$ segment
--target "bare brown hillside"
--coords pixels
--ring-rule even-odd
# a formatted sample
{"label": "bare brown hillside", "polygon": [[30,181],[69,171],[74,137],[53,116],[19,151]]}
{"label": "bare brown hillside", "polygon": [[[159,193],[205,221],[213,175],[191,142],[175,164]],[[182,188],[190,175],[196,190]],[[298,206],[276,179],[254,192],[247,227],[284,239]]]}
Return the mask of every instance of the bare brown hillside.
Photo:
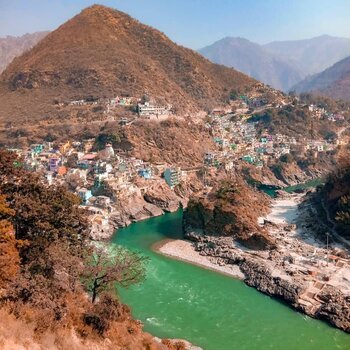
{"label": "bare brown hillside", "polygon": [[152,122],[142,122],[136,123],[127,128],[125,132],[126,139],[131,143],[133,155],[145,161],[156,162],[166,162],[170,164],[175,164],[184,167],[197,167],[202,165],[204,151],[214,150],[215,146],[211,136],[203,126],[189,122],[172,119],[160,123]]}
{"label": "bare brown hillside", "polygon": [[0,121],[21,121],[28,116],[33,120],[44,119],[53,114],[58,121],[60,118],[55,111],[53,104],[54,99],[69,100],[93,95],[97,97],[111,97],[117,95],[141,96],[147,94],[157,100],[173,104],[178,111],[198,110],[212,107],[227,100],[231,89],[247,91],[256,81],[235,70],[211,63],[195,52],[175,44],[162,33],[135,20],[126,14],[100,5],[95,5],[86,9],[51,33],[32,49],[14,60],[0,77],[0,96],[1,110]]}

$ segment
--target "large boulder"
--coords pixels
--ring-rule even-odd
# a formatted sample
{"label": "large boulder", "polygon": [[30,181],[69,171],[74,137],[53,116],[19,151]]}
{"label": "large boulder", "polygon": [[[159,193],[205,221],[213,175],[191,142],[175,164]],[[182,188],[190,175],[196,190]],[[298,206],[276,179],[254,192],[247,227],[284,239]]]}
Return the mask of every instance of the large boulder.
{"label": "large boulder", "polygon": [[179,209],[180,205],[180,200],[173,192],[168,186],[167,184],[163,183],[157,183],[157,184],[148,188],[146,193],[144,194],[144,198],[146,202],[150,203],[167,212],[173,212]]}

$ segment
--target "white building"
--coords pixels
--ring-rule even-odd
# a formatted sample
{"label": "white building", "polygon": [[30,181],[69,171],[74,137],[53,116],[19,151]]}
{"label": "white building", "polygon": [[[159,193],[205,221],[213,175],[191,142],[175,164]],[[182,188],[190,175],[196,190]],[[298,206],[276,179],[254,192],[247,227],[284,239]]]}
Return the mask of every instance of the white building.
{"label": "white building", "polygon": [[137,108],[139,116],[162,115],[167,115],[171,114],[170,107],[168,106],[160,106],[152,105],[148,102],[146,102],[143,104],[138,103]]}

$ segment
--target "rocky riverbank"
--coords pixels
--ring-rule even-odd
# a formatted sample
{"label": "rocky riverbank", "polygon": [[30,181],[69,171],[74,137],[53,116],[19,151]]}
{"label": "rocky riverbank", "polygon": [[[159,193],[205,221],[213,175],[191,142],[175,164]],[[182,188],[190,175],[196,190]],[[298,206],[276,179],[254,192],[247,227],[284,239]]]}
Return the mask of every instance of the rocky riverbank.
{"label": "rocky riverbank", "polygon": [[151,180],[146,183],[140,183],[121,190],[114,197],[117,197],[107,205],[101,208],[104,218],[104,224],[100,223],[94,227],[94,219],[92,216],[92,229],[90,235],[93,240],[106,240],[111,238],[115,231],[119,228],[125,227],[134,222],[138,222],[143,220],[162,215],[167,212],[173,212],[178,210],[181,206],[185,207],[188,201],[189,194],[186,192],[181,196],[172,191],[165,181],[153,181]]}
{"label": "rocky riverbank", "polygon": [[285,163],[280,167],[267,167],[257,168],[253,166],[245,166],[244,171],[248,179],[265,186],[270,186],[283,188],[298,185],[313,180],[320,178],[324,175],[326,170],[330,167],[331,166],[327,165],[326,169],[324,164],[317,166],[311,167],[311,166],[306,169],[302,169],[296,164],[294,162],[290,163]]}
{"label": "rocky riverbank", "polygon": [[264,227],[275,240],[276,248],[267,250],[253,250],[243,246],[230,237],[206,235],[200,230],[185,226],[185,237],[193,243],[177,241],[168,242],[158,249],[164,254],[210,268],[214,265],[218,266],[217,270],[224,269],[229,271],[234,266],[239,268],[246,284],[253,287],[266,294],[279,298],[298,310],[312,317],[324,320],[350,334],[350,274],[349,255],[340,247],[335,245],[327,251],[323,242],[318,240],[313,235],[308,229],[314,218],[308,204],[301,203],[302,195],[285,195],[273,202],[270,214],[260,221]]}
{"label": "rocky riverbank", "polygon": [[[186,208],[193,195],[199,197],[208,190],[204,188],[196,172],[192,172],[183,179],[181,186],[177,187],[173,190],[167,185],[163,179],[153,179],[151,180],[139,179],[134,183],[128,186],[122,186],[115,189],[111,185],[106,196],[112,199],[107,206],[98,206],[101,210],[105,219],[103,224],[92,225],[91,236],[93,240],[105,240],[110,238],[118,228],[126,227],[132,223],[162,215],[167,212],[173,212],[177,210],[181,207]],[[250,237],[242,237],[246,244],[253,248],[258,245],[263,246],[268,246],[274,243],[261,233],[258,235],[254,235]],[[286,184],[277,179],[273,175],[270,170],[267,174],[265,169],[263,176],[264,181],[258,176],[259,182],[267,185],[284,187]],[[258,202],[259,209],[263,210],[263,206],[269,201],[259,195],[254,202]],[[304,177],[296,178],[303,180],[313,178],[317,175],[303,173]],[[250,191],[250,197],[257,196],[247,186],[243,192]],[[217,184],[217,180],[215,176],[212,180],[213,184]],[[248,203],[246,212],[249,212],[249,203]],[[252,222],[252,220],[243,220],[246,222]],[[290,184],[296,183],[291,180]]]}
{"label": "rocky riverbank", "polygon": [[[92,239],[97,240],[106,240],[111,238],[115,231],[119,228],[125,227],[135,222],[162,215],[168,212],[175,212],[181,207],[186,209],[190,196],[194,193],[200,193],[203,189],[203,185],[195,172],[190,172],[183,179],[180,186],[171,189],[164,179],[137,179],[131,184],[120,186],[109,185],[104,196],[98,198],[108,199],[108,204],[100,203],[97,207],[104,217],[103,224],[95,225],[90,234]],[[93,224],[94,216],[91,214],[91,220]],[[86,205],[85,208],[90,209]]]}

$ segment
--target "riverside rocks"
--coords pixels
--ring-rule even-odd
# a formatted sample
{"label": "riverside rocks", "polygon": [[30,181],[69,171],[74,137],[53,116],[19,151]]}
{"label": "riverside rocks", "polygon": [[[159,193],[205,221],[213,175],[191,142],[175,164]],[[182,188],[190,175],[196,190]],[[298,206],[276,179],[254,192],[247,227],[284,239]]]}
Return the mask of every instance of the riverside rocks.
{"label": "riverside rocks", "polygon": [[253,166],[245,166],[245,170],[249,177],[255,181],[261,184],[268,186],[277,186],[283,188],[289,186],[297,185],[315,179],[320,178],[325,171],[324,164],[314,167],[310,167],[307,169],[302,169],[294,162],[290,163],[284,163],[281,172],[277,173],[273,171],[270,167],[265,167],[258,169]]}
{"label": "riverside rocks", "polygon": [[284,301],[294,308],[312,317],[324,320],[350,334],[350,297],[339,291],[339,290],[328,285],[321,289],[317,295],[315,300],[308,298],[310,287],[310,282],[291,269],[290,265],[295,263],[295,258],[279,249],[270,250],[266,252],[253,251],[235,244],[231,237],[206,236],[201,229],[194,230],[187,225],[184,229],[186,238],[192,241],[194,248],[200,255],[207,256],[209,260],[220,266],[225,265],[238,265],[244,276],[244,282],[248,285],[268,295],[275,297]]}
{"label": "riverside rocks", "polygon": [[180,205],[180,200],[170,189],[166,184],[162,186],[152,187],[148,189],[144,196],[145,201],[154,205],[163,210],[167,212],[173,212],[177,210]]}
{"label": "riverside rocks", "polygon": [[342,329],[348,333],[350,333],[350,296],[345,296],[334,288],[328,286],[318,297],[324,302],[316,312],[316,317],[325,320],[329,322],[337,327]]}
{"label": "riverside rocks", "polygon": [[143,197],[134,195],[133,197],[124,200],[120,200],[113,205],[113,209],[110,215],[110,220],[115,223],[115,228],[127,226],[133,222],[140,221],[154,216],[158,216],[164,213],[162,209],[152,204],[145,201]]}
{"label": "riverside rocks", "polygon": [[220,238],[208,237],[202,236],[192,231],[188,231],[186,234],[186,238],[191,238],[191,240],[196,241],[194,244],[195,250],[199,251],[203,255],[224,259],[229,264],[237,264],[245,276],[244,280],[246,284],[253,287],[266,294],[277,297],[290,303],[292,306],[297,307],[297,300],[303,289],[303,285],[297,285],[285,280],[278,276],[274,276],[269,268],[260,260],[249,258],[242,252],[241,254],[235,249],[229,246],[227,240],[223,242]]}
{"label": "riverside rocks", "polygon": [[260,291],[271,296],[274,296],[286,301],[294,307],[298,307],[297,301],[299,296],[303,289],[303,286],[298,284],[292,283],[278,276],[273,276],[269,268],[260,262],[252,260],[247,259],[240,264],[240,270],[244,273],[246,277],[244,281],[248,285],[254,287]]}
{"label": "riverside rocks", "polygon": [[185,204],[188,198],[179,198],[169,187],[165,182],[155,182],[151,184],[142,183],[141,179],[132,192],[128,189],[124,189],[124,191],[119,191],[115,198],[114,202],[110,206],[108,212],[108,218],[110,229],[96,233],[91,237],[96,240],[102,240],[110,238],[112,236],[116,229],[130,225],[131,223],[141,221],[153,217],[162,215],[166,212],[173,212],[179,209],[179,208],[183,202]]}

